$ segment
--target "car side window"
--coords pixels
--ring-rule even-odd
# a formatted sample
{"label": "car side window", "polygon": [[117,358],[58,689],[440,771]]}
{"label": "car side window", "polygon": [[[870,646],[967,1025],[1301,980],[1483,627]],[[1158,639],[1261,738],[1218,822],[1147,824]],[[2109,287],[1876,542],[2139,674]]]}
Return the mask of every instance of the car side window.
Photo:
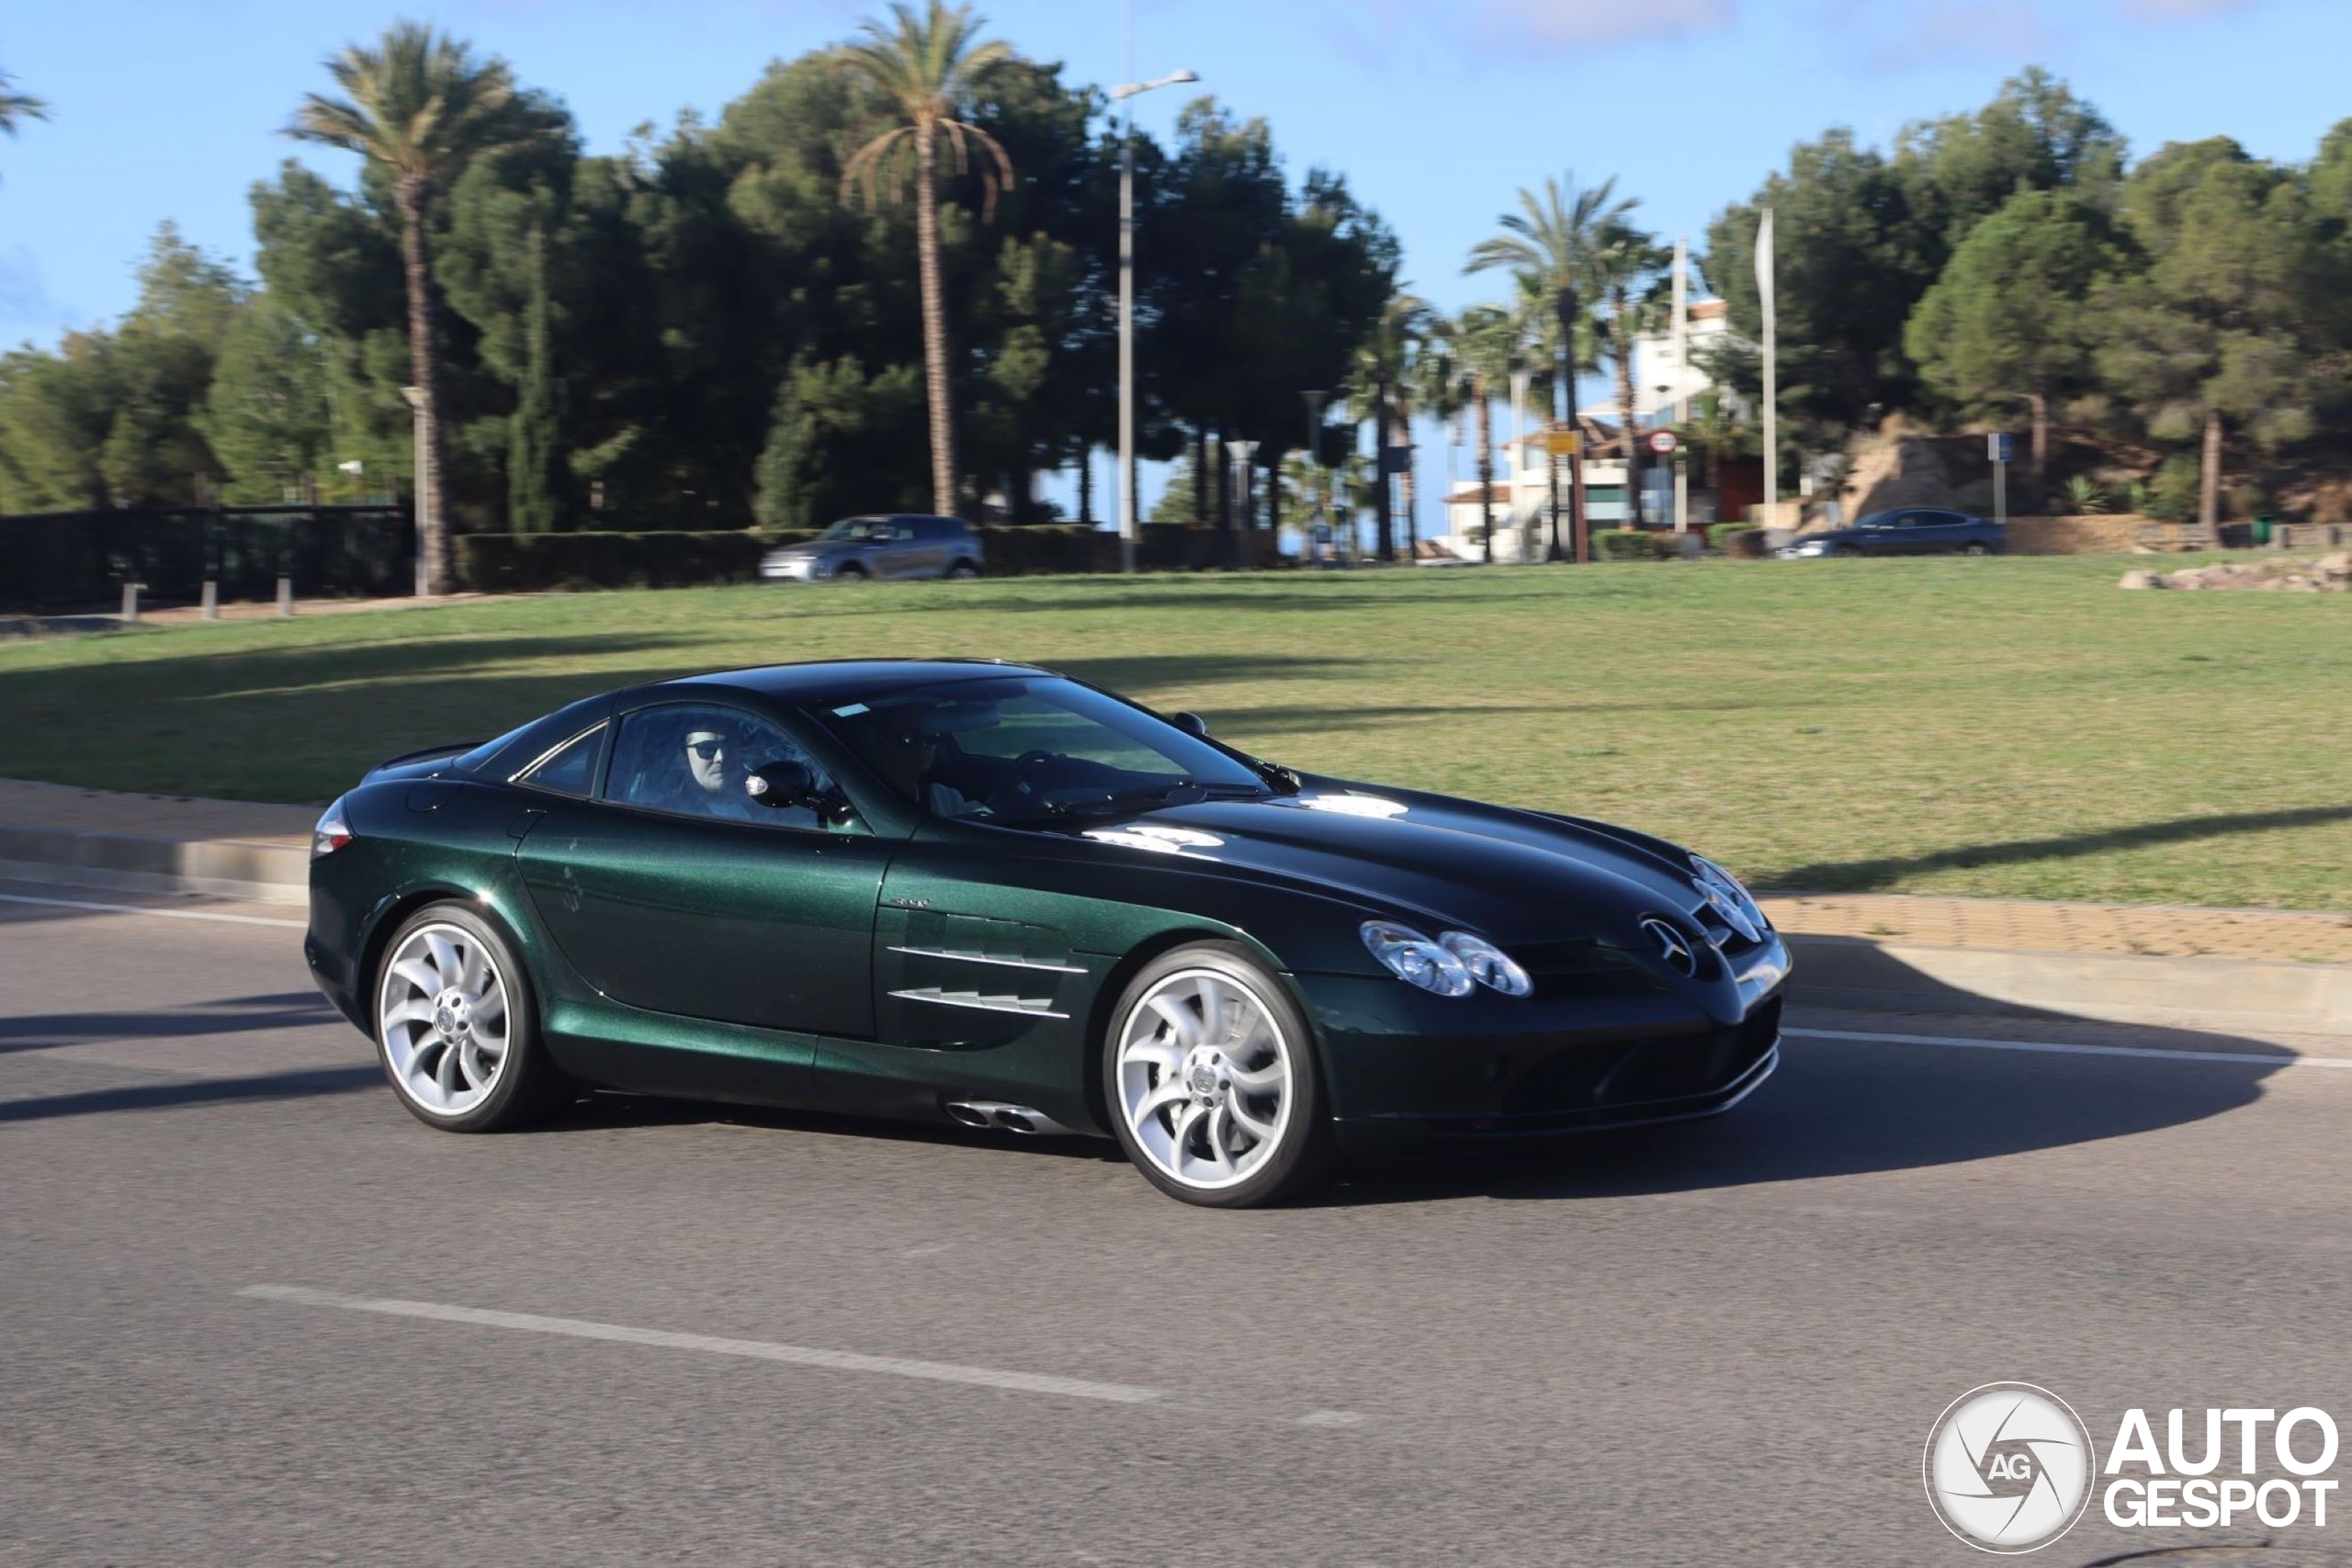
{"label": "car side window", "polygon": [[808,768],[820,791],[831,793],[831,783],[801,747],[769,722],[738,709],[717,705],[678,704],[639,710],[619,719],[605,797],[616,804],[704,818],[807,829],[833,828],[806,807],[776,807],[764,805],[746,785],[753,774],[775,762],[797,762]]}
{"label": "car side window", "polygon": [[584,798],[594,792],[596,765],[602,751],[606,728],[603,723],[567,742],[526,770],[514,781],[526,786],[572,797]]}
{"label": "car side window", "polygon": [[915,525],[918,538],[926,542],[945,542],[959,536],[962,531],[961,525],[953,520],[934,518],[922,520]]}

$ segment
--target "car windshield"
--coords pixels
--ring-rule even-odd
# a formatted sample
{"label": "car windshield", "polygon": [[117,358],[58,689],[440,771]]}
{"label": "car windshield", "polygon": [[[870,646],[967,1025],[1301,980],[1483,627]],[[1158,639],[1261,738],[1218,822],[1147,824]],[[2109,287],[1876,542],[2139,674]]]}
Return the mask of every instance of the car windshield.
{"label": "car windshield", "polygon": [[818,537],[823,541],[850,541],[896,537],[897,528],[888,517],[858,517],[839,521],[826,528]]}
{"label": "car windshield", "polygon": [[885,784],[933,815],[1009,823],[1029,823],[1112,814],[1207,797],[1257,797],[1272,793],[1267,780],[1249,763],[1125,702],[1057,676],[1007,676],[937,683],[809,709],[810,716],[866,762]]}

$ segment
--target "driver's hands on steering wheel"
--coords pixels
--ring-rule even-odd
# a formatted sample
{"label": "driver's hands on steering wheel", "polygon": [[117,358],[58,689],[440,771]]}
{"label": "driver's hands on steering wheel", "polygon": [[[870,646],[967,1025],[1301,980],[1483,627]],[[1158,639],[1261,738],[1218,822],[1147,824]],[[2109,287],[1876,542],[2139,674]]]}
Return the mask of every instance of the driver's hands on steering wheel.
{"label": "driver's hands on steering wheel", "polygon": [[1007,807],[1037,798],[1044,771],[1051,764],[1060,760],[1059,755],[1043,749],[1030,749],[1013,759],[1011,771],[986,797],[983,803],[992,814],[1000,814]]}

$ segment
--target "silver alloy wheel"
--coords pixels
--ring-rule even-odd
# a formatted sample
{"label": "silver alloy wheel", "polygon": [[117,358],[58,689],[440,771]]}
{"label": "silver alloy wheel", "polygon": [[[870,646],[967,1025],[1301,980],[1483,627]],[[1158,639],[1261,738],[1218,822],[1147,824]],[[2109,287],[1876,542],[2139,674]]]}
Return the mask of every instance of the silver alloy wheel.
{"label": "silver alloy wheel", "polygon": [[379,1033],[396,1087],[421,1107],[442,1117],[461,1115],[479,1108],[497,1086],[509,1056],[510,1016],[507,988],[495,959],[477,935],[453,924],[436,923],[422,926],[408,935],[385,968],[379,992]]}
{"label": "silver alloy wheel", "polygon": [[1147,991],[1122,1021],[1114,1094],[1136,1143],[1159,1170],[1185,1186],[1207,1190],[1230,1187],[1253,1176],[1281,1145],[1294,1105],[1292,1048],[1272,1010],[1244,981],[1222,970],[1196,966],[1170,974]]}

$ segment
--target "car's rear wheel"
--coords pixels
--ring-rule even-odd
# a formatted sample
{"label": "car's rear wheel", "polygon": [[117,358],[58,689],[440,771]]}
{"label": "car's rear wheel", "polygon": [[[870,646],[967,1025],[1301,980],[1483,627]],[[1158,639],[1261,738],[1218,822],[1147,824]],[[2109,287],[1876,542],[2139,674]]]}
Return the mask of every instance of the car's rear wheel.
{"label": "car's rear wheel", "polygon": [[1276,979],[1237,946],[1206,943],[1173,951],[1146,966],[1122,997],[1104,1043],[1103,1079],[1114,1136],[1146,1179],[1172,1197],[1204,1206],[1237,1208],[1266,1203],[1305,1190],[1326,1173],[1330,1142],[1325,1102],[1306,1020]]}
{"label": "car's rear wheel", "polygon": [[976,578],[979,575],[979,569],[976,564],[968,560],[958,560],[948,569],[946,575],[950,580],[961,580]]}
{"label": "car's rear wheel", "polygon": [[1964,546],[1963,552],[1967,556],[1977,557],[1985,556],[1988,552],[1987,548],[1983,543],[1971,543]]}
{"label": "car's rear wheel", "polygon": [[498,931],[458,903],[428,906],[405,921],[388,944],[377,986],[377,1037],[381,1063],[401,1102],[423,1122],[446,1131],[467,1133],[497,1131],[522,1124],[543,1111],[560,1093],[560,1078],[540,1047],[529,987],[520,961]]}

